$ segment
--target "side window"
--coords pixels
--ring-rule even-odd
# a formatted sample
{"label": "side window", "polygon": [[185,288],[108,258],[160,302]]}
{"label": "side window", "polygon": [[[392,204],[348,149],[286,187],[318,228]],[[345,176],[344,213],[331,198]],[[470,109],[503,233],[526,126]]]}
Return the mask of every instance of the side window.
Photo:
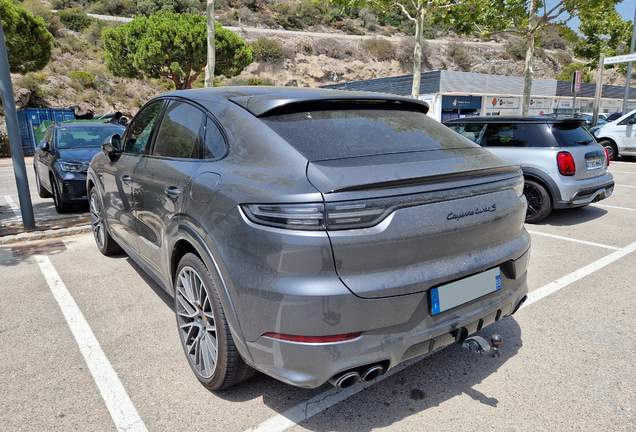
{"label": "side window", "polygon": [[207,118],[201,110],[187,103],[176,102],[172,102],[166,111],[158,131],[157,136],[152,154],[156,156],[197,159],[201,158],[201,152],[203,145],[203,120]]}
{"label": "side window", "polygon": [[467,138],[477,144],[480,144],[481,139],[484,131],[486,127],[486,124],[467,123],[469,124],[462,124],[452,125],[451,129]]}
{"label": "side window", "polygon": [[217,125],[208,117],[205,129],[205,144],[203,158],[208,159],[215,159],[224,155],[225,153],[225,142],[223,136],[217,127]]}
{"label": "side window", "polygon": [[489,124],[484,133],[481,143],[482,146],[517,147],[545,147],[546,145],[538,129],[536,124],[496,124]]}
{"label": "side window", "polygon": [[636,119],[636,114],[633,115],[628,117],[627,117],[617,124],[620,125],[625,125],[634,124]]}
{"label": "side window", "polygon": [[149,141],[153,127],[163,104],[163,100],[158,100],[145,107],[133,120],[126,130],[122,139],[123,147],[123,152],[134,154],[143,154]]}

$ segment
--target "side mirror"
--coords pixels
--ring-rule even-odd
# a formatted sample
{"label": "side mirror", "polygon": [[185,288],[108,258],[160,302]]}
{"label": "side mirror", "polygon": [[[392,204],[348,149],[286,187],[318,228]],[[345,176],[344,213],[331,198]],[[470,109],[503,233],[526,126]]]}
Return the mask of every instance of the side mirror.
{"label": "side mirror", "polygon": [[48,151],[50,150],[50,146],[48,141],[41,141],[38,145],[37,147],[40,149]]}
{"label": "side mirror", "polygon": [[108,137],[103,141],[102,146],[102,150],[106,156],[111,157],[121,154],[122,150],[122,144],[121,137],[116,134]]}

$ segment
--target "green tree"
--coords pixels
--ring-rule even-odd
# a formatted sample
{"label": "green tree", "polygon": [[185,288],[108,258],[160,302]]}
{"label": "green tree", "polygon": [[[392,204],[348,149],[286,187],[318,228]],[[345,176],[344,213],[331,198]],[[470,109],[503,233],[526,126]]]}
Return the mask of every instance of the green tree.
{"label": "green tree", "polygon": [[22,8],[13,5],[10,0],[0,0],[0,14],[4,32],[9,64],[11,72],[24,74],[41,70],[50,62],[53,37],[47,30],[42,17],[34,17],[33,14]]}
{"label": "green tree", "polygon": [[524,91],[522,107],[522,114],[527,115],[529,111],[533,71],[534,53],[537,38],[542,30],[551,25],[564,25],[573,18],[578,17],[592,21],[597,21],[599,16],[608,9],[614,9],[614,5],[620,0],[556,0],[552,2],[541,0],[493,0],[489,2],[480,4],[473,15],[475,27],[481,32],[482,36],[489,36],[496,33],[504,33],[517,35],[524,39],[526,47],[524,74]]}
{"label": "green tree", "polygon": [[[159,12],[148,17],[140,16],[129,23],[103,32],[103,36],[106,53],[106,66],[116,76],[132,78],[151,77],[151,78],[166,77],[173,81],[177,90],[191,88],[192,83],[203,72],[207,62],[207,29],[206,18],[198,15]],[[229,77],[237,75],[253,61],[252,50],[242,38],[217,23],[215,29],[216,66],[215,75],[225,75]]]}
{"label": "green tree", "polygon": [[579,27],[582,38],[572,51],[578,56],[590,60],[593,67],[597,64],[601,53],[608,57],[628,53],[632,31],[632,22],[623,20],[613,7],[606,10],[599,11],[594,16],[590,16],[587,12],[582,12]]}
{"label": "green tree", "polygon": [[590,68],[582,63],[572,63],[566,67],[564,67],[562,72],[556,76],[556,80],[567,81],[572,81],[572,76],[575,71],[582,71],[581,82],[586,83],[595,83],[594,77],[592,73],[590,73]]}
{"label": "green tree", "polygon": [[411,97],[415,98],[419,97],[421,70],[423,30],[424,30],[425,17],[437,12],[445,11],[444,15],[448,23],[453,24],[457,29],[464,30],[464,27],[472,28],[473,18],[462,15],[465,21],[454,19],[454,11],[457,9],[466,9],[458,6],[468,6],[472,8],[473,3],[479,2],[479,0],[368,0],[329,0],[330,3],[334,3],[346,7],[364,7],[366,4],[375,9],[379,9],[387,12],[394,7],[398,7],[407,18],[415,24],[415,43],[413,61],[413,81]]}

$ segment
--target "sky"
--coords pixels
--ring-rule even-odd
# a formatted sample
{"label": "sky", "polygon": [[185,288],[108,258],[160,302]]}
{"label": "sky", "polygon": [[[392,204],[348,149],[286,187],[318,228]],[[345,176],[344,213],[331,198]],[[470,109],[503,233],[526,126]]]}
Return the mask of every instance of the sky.
{"label": "sky", "polygon": [[[633,21],[634,17],[634,9],[636,6],[636,1],[632,0],[623,0],[622,2],[616,5],[616,9],[619,14],[626,21]],[[569,27],[576,31],[580,21],[576,18],[569,21],[568,24]],[[550,3],[548,0],[548,6]]]}

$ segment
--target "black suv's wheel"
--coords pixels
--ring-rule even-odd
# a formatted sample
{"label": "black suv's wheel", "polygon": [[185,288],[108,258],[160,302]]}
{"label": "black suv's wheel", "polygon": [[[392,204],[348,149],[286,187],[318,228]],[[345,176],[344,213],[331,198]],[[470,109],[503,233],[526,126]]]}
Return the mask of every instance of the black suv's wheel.
{"label": "black suv's wheel", "polygon": [[546,189],[540,184],[531,180],[525,180],[523,192],[527,201],[527,211],[525,221],[527,223],[535,223],[540,221],[549,215],[552,210],[553,206],[551,198]]}
{"label": "black suv's wheel", "polygon": [[230,332],[215,286],[205,265],[196,255],[189,253],[182,258],[177,269],[174,285],[175,293],[175,311],[180,339],[189,364],[198,380],[209,390],[218,390],[229,387],[253,376],[256,372],[244,362],[237,350]]}
{"label": "black suv's wheel", "polygon": [[121,248],[113,239],[109,233],[104,220],[104,213],[99,198],[97,190],[93,187],[90,192],[89,204],[93,234],[98,248],[103,255],[109,255],[122,252]]}
{"label": "black suv's wheel", "polygon": [[34,167],[35,175],[35,181],[38,194],[39,197],[44,198],[50,198],[51,194],[48,190],[44,188],[39,177],[38,169]]}
{"label": "black suv's wheel", "polygon": [[62,202],[58,186],[55,179],[51,176],[51,185],[53,198],[56,211],[61,214],[70,212],[72,209],[74,205]]}
{"label": "black suv's wheel", "polygon": [[618,150],[616,144],[608,140],[602,140],[604,141],[599,142],[600,145],[606,149],[607,149],[610,159],[610,161],[616,161],[619,155]]}

